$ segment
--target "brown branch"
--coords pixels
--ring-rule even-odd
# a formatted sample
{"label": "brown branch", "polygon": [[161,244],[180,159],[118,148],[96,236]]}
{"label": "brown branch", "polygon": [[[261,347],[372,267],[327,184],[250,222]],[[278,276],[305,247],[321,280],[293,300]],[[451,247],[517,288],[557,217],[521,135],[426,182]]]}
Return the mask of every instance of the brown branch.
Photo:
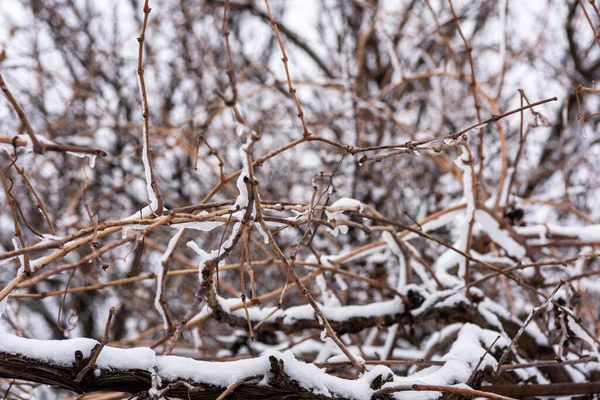
{"label": "brown branch", "polygon": [[181,319],[171,337],[168,344],[165,348],[163,355],[170,355],[177,342],[181,336],[183,330],[187,327],[189,322],[194,316],[198,311],[202,302],[203,292],[203,286],[201,285],[199,289],[195,292],[193,300],[191,305],[186,313],[182,319]]}
{"label": "brown branch", "polygon": [[223,96],[226,105],[233,108],[235,113],[235,110],[238,97],[237,82],[231,52],[229,41],[229,37],[230,33],[228,29],[228,23],[230,2],[229,0],[225,0],[224,6],[224,10],[222,27],[221,32],[224,39],[225,46],[225,50],[227,61],[227,68],[226,72],[229,79],[232,92],[231,99],[225,99]]}
{"label": "brown branch", "polygon": [[[61,248],[53,253],[43,258],[37,262],[31,272],[35,273],[45,267],[49,264],[65,256],[71,252],[77,249],[90,244],[97,239],[122,230],[120,227],[114,227],[100,232],[96,235],[91,235],[77,241]],[[97,250],[76,262],[63,266],[64,269],[69,269],[73,266],[80,265],[90,260],[107,251],[132,241],[136,240],[156,228],[169,223],[172,218],[172,214],[158,219],[146,228],[132,236],[125,238],[107,245]],[[19,285],[27,279],[27,274],[20,274],[11,281],[0,291],[0,302]],[[95,227],[90,227],[91,232],[95,231]]]}
{"label": "brown branch", "polygon": [[228,396],[237,388],[243,384],[250,381],[258,379],[262,377],[262,375],[253,375],[255,376],[251,376],[243,378],[237,381],[228,387],[224,392],[219,395],[216,400],[223,400]]}
{"label": "brown branch", "polygon": [[518,385],[514,384],[487,386],[481,387],[489,392],[521,398],[527,398],[547,396],[561,396],[588,395],[595,395],[600,393],[600,382],[586,382],[582,383],[561,383],[539,384]]}
{"label": "brown branch", "polygon": [[270,6],[268,0],[265,0],[265,3],[269,17],[270,23],[275,33],[282,55],[282,61],[284,65],[285,72],[288,85],[288,90],[291,96],[295,103],[297,109],[299,120],[300,118],[303,129],[303,137],[307,138],[311,135],[308,130],[307,124],[305,120],[305,115],[301,104],[298,99],[296,94],[296,90],[293,86],[291,76],[289,70],[288,59],[279,30],[277,23],[273,17]]}
{"label": "brown branch", "polygon": [[453,393],[470,397],[475,396],[488,398],[498,400],[517,400],[511,397],[508,397],[485,391],[465,388],[442,385],[414,384],[404,385],[392,386],[381,389],[376,392],[373,397],[375,399],[383,397],[390,394],[405,391],[434,391],[446,393]]}
{"label": "brown branch", "polygon": [[163,214],[163,201],[155,176],[153,168],[152,157],[150,146],[149,131],[149,109],[145,83],[144,77],[143,58],[143,52],[145,35],[149,14],[151,10],[149,6],[149,0],[145,0],[143,11],[144,17],[140,35],[137,39],[138,43],[138,58],[137,73],[142,105],[143,129],[143,142],[142,157],[144,161],[144,168],[148,169],[146,179],[157,200],[156,210],[151,211],[159,216]]}
{"label": "brown branch", "polygon": [[25,113],[20,105],[7,86],[1,73],[0,74],[0,88],[4,94],[7,99],[10,103],[17,114],[31,141],[32,142],[34,151],[39,154],[43,154],[45,150],[45,146],[39,141]]}
{"label": "brown branch", "polygon": [[[457,15],[453,5],[452,0],[448,0],[454,23],[464,44],[471,72],[471,79],[470,84],[476,112],[477,121],[481,123],[481,107],[478,100],[477,93],[477,85],[474,62],[472,54],[473,48],[466,38],[463,32]],[[479,127],[478,157],[479,156],[480,167],[477,175],[476,182],[481,182],[484,164],[484,155],[483,151],[484,135],[483,127]],[[476,203],[478,202],[479,196],[478,192],[474,192]],[[506,163],[505,159],[502,163]]]}
{"label": "brown branch", "polygon": [[[160,384],[155,380],[154,386],[152,373],[146,370],[119,368],[103,369],[99,375],[88,374],[78,383],[74,378],[78,372],[76,364],[83,360],[74,359],[74,366],[57,365],[47,361],[40,361],[9,353],[0,352],[0,377],[13,378],[30,382],[35,382],[62,388],[79,394],[98,392],[118,391],[133,394],[140,394],[155,389],[160,394],[171,398],[213,400],[217,398],[230,388],[227,398],[234,400],[276,398],[300,398],[308,400],[329,400],[332,396],[313,393],[287,374],[283,361],[273,356],[269,356],[270,369],[265,369],[269,377],[266,382],[254,382],[258,377],[254,375],[243,379],[227,387],[203,381],[201,377],[191,381],[186,376],[162,378]],[[336,400],[355,400],[351,396],[334,393]],[[214,363],[222,368],[223,362]]]}
{"label": "brown branch", "polygon": [[496,374],[498,375],[502,372],[501,368],[503,363],[517,343],[518,343],[526,328],[533,319],[535,317],[542,311],[553,298],[556,293],[565,282],[564,280],[561,280],[556,286],[553,291],[549,294],[541,305],[533,309],[526,320],[513,339],[498,361],[498,365],[496,370]]}
{"label": "brown branch", "polygon": [[481,128],[491,123],[494,123],[504,118],[519,112],[550,102],[559,100],[557,97],[552,97],[514,109],[498,115],[493,115],[485,120],[472,125],[457,132],[428,139],[418,140],[414,140],[403,143],[355,148],[351,149],[353,154],[363,152],[390,149],[405,148],[411,150],[417,149],[417,146],[421,146],[431,142],[439,141],[445,139],[456,140],[468,132]]}
{"label": "brown branch", "polygon": [[27,175],[26,176],[25,171],[18,166],[15,159],[7,152],[4,153],[8,156],[12,166],[23,179],[27,187],[31,190],[32,194],[36,200],[36,205],[43,215],[47,223],[52,235],[56,236],[56,232],[41,198],[33,186]]}
{"label": "brown branch", "polygon": [[322,325],[328,335],[352,363],[358,372],[361,373],[366,369],[364,367],[348,349],[346,345],[341,341],[329,322],[322,312],[319,306],[303,283],[294,269],[294,259],[288,259],[278,245],[270,229],[267,225],[263,216],[256,182],[254,178],[254,170],[252,161],[252,141],[250,143],[247,150],[249,178],[251,185],[251,189],[254,194],[254,199],[256,203],[256,208],[255,219],[261,226],[268,238],[269,246],[278,259],[282,261],[286,278],[295,283],[299,290],[305,297],[313,309],[318,317],[320,325]]}
{"label": "brown branch", "polygon": [[[17,211],[19,207],[17,201],[11,193],[12,183],[9,187],[6,181],[6,177],[4,171],[4,167],[0,165],[0,177],[4,190],[7,201],[9,204],[12,214],[13,224],[16,236],[19,242],[19,247],[24,248],[25,244],[22,232],[20,228],[17,215]],[[31,275],[30,262],[28,254],[24,254],[23,260],[22,260],[24,271],[25,276],[29,277]]]}
{"label": "brown branch", "polygon": [[501,370],[503,371],[519,369],[528,368],[555,367],[561,367],[565,365],[573,365],[590,362],[599,362],[598,358],[594,356],[586,356],[578,359],[570,360],[541,360],[523,363],[513,364],[506,364],[501,366]]}
{"label": "brown branch", "polygon": [[211,154],[217,158],[218,162],[220,177],[221,182],[225,179],[224,169],[224,162],[218,151],[213,148],[208,142],[204,136],[197,136],[196,156],[194,164],[194,170],[197,170],[198,154],[199,149],[201,142],[204,142],[208,148]]}
{"label": "brown branch", "polygon": [[[103,157],[107,156],[107,153],[103,150],[72,145],[66,144],[49,143],[41,142],[40,145],[44,150],[44,152],[58,152],[62,153],[69,152],[73,153],[86,154]],[[24,148],[28,146],[28,142],[27,140],[17,136],[12,136],[0,135],[0,143],[9,144],[19,148]]]}

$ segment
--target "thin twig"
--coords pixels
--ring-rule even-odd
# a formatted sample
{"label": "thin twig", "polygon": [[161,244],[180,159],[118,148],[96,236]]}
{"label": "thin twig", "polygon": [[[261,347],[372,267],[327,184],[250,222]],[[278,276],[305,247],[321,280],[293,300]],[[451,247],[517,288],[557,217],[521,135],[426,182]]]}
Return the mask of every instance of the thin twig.
{"label": "thin twig", "polygon": [[143,58],[143,52],[145,35],[149,14],[151,10],[149,6],[149,0],[145,0],[143,9],[144,17],[140,35],[137,39],[138,43],[138,60],[137,71],[138,81],[142,105],[143,131],[143,141],[142,158],[144,162],[145,172],[149,195],[152,197],[152,192],[157,199],[156,209],[151,211],[159,216],[163,215],[163,200],[154,173],[152,160],[152,156],[150,148],[149,129],[149,108],[144,77]]}
{"label": "thin twig", "polygon": [[100,343],[95,346],[93,350],[89,361],[85,367],[79,372],[75,380],[77,383],[81,382],[87,373],[91,370],[95,369],[97,359],[104,346],[108,343],[109,339],[109,332],[112,318],[115,312],[115,308],[111,307],[109,311],[109,315],[106,324],[103,339]]}
{"label": "thin twig", "polygon": [[254,177],[251,142],[246,150],[249,168],[248,169],[251,188],[254,194],[254,198],[256,206],[255,221],[259,223],[267,236],[270,247],[277,257],[282,261],[286,278],[294,282],[300,291],[305,297],[313,309],[323,327],[328,335],[352,363],[356,370],[360,373],[364,372],[365,368],[349,350],[345,344],[341,341],[329,323],[319,306],[316,302],[295,271],[293,266],[295,260],[287,258],[276,242],[274,237],[270,229],[266,223],[262,213],[260,199],[257,186]]}
{"label": "thin twig", "polygon": [[10,158],[11,164],[23,179],[28,188],[30,189],[33,195],[36,200],[36,205],[43,215],[47,223],[52,235],[56,236],[56,232],[45,207],[42,200],[29,179],[24,170],[19,167],[16,162],[16,159],[11,156],[8,152],[4,153]]}
{"label": "thin twig", "polygon": [[515,336],[498,361],[498,365],[496,370],[496,374],[499,375],[502,370],[501,368],[503,363],[506,359],[514,347],[515,347],[526,328],[536,315],[544,309],[552,299],[558,290],[566,283],[564,279],[561,280],[554,289],[546,298],[543,303],[539,306],[534,308]]}
{"label": "thin twig", "polygon": [[243,378],[235,382],[228,387],[224,392],[219,395],[216,400],[222,400],[224,399],[230,394],[238,387],[243,384],[247,382],[261,378],[262,378],[262,375],[253,375],[255,376],[251,376]]}
{"label": "thin twig", "polygon": [[0,74],[0,88],[3,92],[5,96],[8,100],[17,114],[21,122],[24,127],[27,134],[32,142],[34,151],[39,154],[44,154],[45,149],[41,142],[37,138],[32,126],[29,121],[25,113],[20,105],[7,86],[1,73]]}
{"label": "thin twig", "polygon": [[289,60],[283,44],[282,40],[277,23],[273,17],[270,6],[268,0],[265,0],[265,3],[269,17],[270,23],[275,33],[282,55],[282,61],[284,65],[285,72],[288,85],[288,90],[294,101],[297,109],[299,120],[300,118],[303,129],[303,137],[307,138],[311,136],[308,130],[307,124],[305,120],[305,115],[301,104],[297,97],[296,90],[293,86],[288,63]]}
{"label": "thin twig", "polygon": [[373,396],[374,399],[380,398],[390,394],[405,391],[433,391],[449,393],[453,393],[465,396],[474,397],[472,396],[483,397],[498,400],[516,400],[516,399],[488,392],[461,387],[441,385],[417,384],[409,384],[407,385],[391,386],[378,390]]}

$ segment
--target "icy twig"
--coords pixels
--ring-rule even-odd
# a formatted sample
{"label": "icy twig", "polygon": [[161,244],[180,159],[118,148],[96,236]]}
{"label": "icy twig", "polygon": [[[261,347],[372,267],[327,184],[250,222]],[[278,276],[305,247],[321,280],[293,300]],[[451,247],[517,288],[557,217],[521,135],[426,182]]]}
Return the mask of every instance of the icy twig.
{"label": "icy twig", "polygon": [[[465,155],[459,157],[456,162],[463,172],[463,188],[464,198],[467,205],[465,218],[467,218],[461,230],[457,246],[468,255],[470,256],[473,236],[473,228],[475,221],[475,214],[478,203],[478,179],[476,178],[474,164],[475,160],[471,150],[465,139],[464,145]],[[461,257],[459,260],[459,269],[458,274],[467,284],[471,281],[470,260],[468,257]],[[470,291],[467,287],[466,294],[470,298]]]}
{"label": "icy twig", "polygon": [[[149,396],[152,400],[156,400],[160,399],[165,398],[168,393],[169,392],[180,387],[185,388],[188,394],[192,394],[200,392],[206,390],[200,386],[195,386],[185,381],[181,380],[176,382],[168,384],[164,389],[158,390],[153,394]],[[156,381],[157,385],[158,387],[158,383]]]}

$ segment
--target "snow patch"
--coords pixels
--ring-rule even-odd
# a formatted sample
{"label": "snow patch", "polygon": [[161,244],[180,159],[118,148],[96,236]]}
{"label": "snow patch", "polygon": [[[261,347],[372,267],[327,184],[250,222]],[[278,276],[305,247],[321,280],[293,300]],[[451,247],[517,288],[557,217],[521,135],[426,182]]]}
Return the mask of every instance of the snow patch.
{"label": "snow patch", "polygon": [[507,231],[501,228],[498,222],[486,212],[481,210],[475,210],[475,220],[480,224],[483,230],[489,235],[490,239],[500,246],[505,249],[508,254],[517,258],[518,259],[522,259],[526,254],[525,248],[509,235]]}

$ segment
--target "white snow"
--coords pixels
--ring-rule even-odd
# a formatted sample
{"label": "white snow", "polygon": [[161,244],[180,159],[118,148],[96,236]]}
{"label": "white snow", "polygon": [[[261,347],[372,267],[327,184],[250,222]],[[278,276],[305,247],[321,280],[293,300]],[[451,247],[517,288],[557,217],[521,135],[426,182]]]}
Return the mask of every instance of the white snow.
{"label": "white snow", "polygon": [[[336,307],[328,307],[322,306],[321,310],[326,318],[331,321],[343,321],[357,317],[372,317],[402,313],[404,309],[404,305],[400,299],[394,299],[387,301],[374,303],[363,305],[355,305]],[[314,318],[314,311],[310,305],[291,307],[285,310],[284,323],[292,323],[296,320],[305,319],[310,319]]]}
{"label": "white snow", "polygon": [[576,238],[586,241],[596,241],[600,240],[600,224],[596,224],[585,226],[564,226],[553,223],[547,223],[543,225],[533,225],[522,227],[515,227],[515,230],[522,235],[538,235],[543,238],[548,233]]}
{"label": "white snow", "polygon": [[444,285],[450,287],[455,287],[460,285],[464,282],[455,276],[450,274],[448,271],[455,266],[456,266],[459,261],[459,256],[454,250],[448,249],[441,254],[437,259],[432,266],[432,268],[438,280]]}
{"label": "white snow", "polygon": [[[234,210],[240,210],[244,208],[248,205],[248,191],[246,185],[245,180],[249,178],[249,167],[246,152],[247,145],[242,145],[239,150],[239,154],[243,164],[242,172],[240,174],[236,182],[236,184],[239,194],[233,207],[231,208]],[[251,140],[250,136],[247,140]]]}
{"label": "white snow", "polygon": [[[149,138],[149,133],[145,123],[142,123],[142,131],[143,135],[142,140],[142,161],[144,170],[144,174],[146,182],[146,188],[148,196],[150,202],[149,206],[152,210],[156,210],[158,205],[158,201],[157,196],[152,186],[152,171],[149,158],[149,153],[150,149],[148,148]],[[144,97],[142,91],[141,77],[138,73],[137,77],[138,81],[138,86],[141,100],[143,106],[144,102]]]}
{"label": "white snow", "polygon": [[187,246],[194,250],[199,256],[198,267],[199,275],[199,279],[202,279],[202,270],[205,266],[206,262],[217,257],[218,257],[218,251],[216,250],[211,251],[211,253],[208,253],[202,249],[192,240],[187,242]]}
{"label": "white snow", "polygon": [[257,230],[262,237],[265,244],[268,244],[269,242],[269,238],[268,234],[264,231],[261,224],[259,223],[254,224],[254,225],[257,229]]}
{"label": "white snow", "polygon": [[[318,305],[326,318],[331,321],[345,321],[351,318],[362,317],[364,318],[388,315],[393,315],[404,312],[404,305],[399,297],[395,299],[363,305],[335,306]],[[312,320],[317,319],[313,307],[305,303],[305,305],[290,307],[286,309],[281,309],[274,313],[271,318],[282,318],[285,324],[291,324],[299,320]],[[276,307],[248,307],[249,316],[252,321],[260,321],[273,311]],[[221,305],[228,308],[234,305],[240,304],[237,298],[227,299],[219,298]],[[233,314],[245,318],[245,310],[239,309],[231,312]]]}
{"label": "white snow", "polygon": [[249,376],[265,374],[269,370],[270,366],[267,355],[251,359],[226,362],[211,362],[195,360],[176,356],[165,356],[163,357],[157,357],[157,365],[161,378],[172,381],[176,379],[190,380],[194,382],[199,382],[226,387],[241,379]]}
{"label": "white snow", "polygon": [[391,326],[390,326],[387,332],[387,334],[383,348],[381,352],[380,357],[381,360],[385,360],[391,352],[395,343],[397,331],[399,326],[399,324],[395,324]]}
{"label": "white snow", "polygon": [[[223,222],[205,221],[194,221],[192,222],[186,222],[177,224],[171,226],[174,228],[179,229],[183,228],[197,230],[207,232],[212,230],[223,225]],[[203,214],[198,214],[201,215]]]}
{"label": "white snow", "polygon": [[[414,373],[407,377],[394,376],[393,382],[387,383],[382,387],[391,387],[399,385],[409,385],[414,383],[437,385],[453,385],[467,381],[482,357],[484,358],[478,369],[483,369],[487,366],[496,367],[497,362],[486,350],[494,341],[499,336],[498,332],[483,329],[476,325],[466,323],[460,330],[450,350],[441,360],[446,362],[443,366],[432,366]],[[395,394],[395,399],[437,399],[441,394],[437,392],[400,392]],[[501,337],[495,343],[494,348],[508,346],[508,341]],[[462,383],[460,387],[468,387]]]}
{"label": "white snow", "polygon": [[156,275],[156,291],[153,304],[155,308],[161,317],[163,324],[163,329],[168,329],[168,322],[167,317],[160,303],[160,298],[162,294],[162,281],[164,273],[163,266],[159,258],[155,256],[151,256],[150,263],[154,266],[153,271]]}
{"label": "white snow", "polygon": [[307,364],[300,361],[296,360],[291,352],[286,352],[281,354],[281,358],[284,362],[285,371],[290,377],[299,382],[301,386],[312,391],[314,393],[329,396],[336,394],[341,397],[347,397],[359,400],[367,400],[372,397],[373,391],[370,387],[370,381],[364,379],[352,380],[340,378],[327,374],[325,370],[319,368],[312,364]]}
{"label": "white snow", "polygon": [[[349,229],[347,225],[339,225],[335,224],[338,221],[347,219],[344,214],[344,211],[355,211],[362,212],[363,206],[361,202],[357,200],[350,198],[340,198],[327,208],[325,212],[330,222],[334,223],[334,229],[328,228],[327,227],[327,231],[336,237],[339,233],[346,234]],[[341,210],[334,210],[339,209]]]}
{"label": "white snow", "polygon": [[518,259],[522,259],[526,254],[526,249],[510,236],[510,235],[506,230],[502,229],[497,221],[485,211],[481,210],[475,210],[475,216],[476,222],[480,224],[482,229],[488,234],[491,240],[506,250],[508,254],[517,258]]}
{"label": "white snow", "polygon": [[387,231],[382,232],[382,237],[392,252],[396,257],[399,263],[398,268],[398,278],[396,288],[399,292],[403,291],[407,281],[407,266],[406,259],[403,253],[398,245],[392,236],[394,234]]}
{"label": "white snow", "polygon": [[[246,377],[258,375],[268,376],[270,369],[269,355],[282,360],[286,374],[299,383],[302,387],[316,394],[345,396],[360,400],[370,399],[373,392],[367,379],[350,380],[336,377],[328,374],[314,365],[298,361],[290,350],[284,353],[270,352],[256,358],[225,362],[210,362],[175,356],[157,356],[154,351],[147,347],[124,349],[105,346],[102,350],[96,363],[99,370],[122,369],[138,369],[152,372],[156,371],[159,379],[170,381],[182,380],[226,387]],[[40,340],[23,338],[5,333],[0,333],[0,351],[12,354],[17,354],[44,362],[67,367],[73,367],[75,360],[75,351],[81,351],[84,358],[88,358],[97,341],[85,338],[62,340]],[[3,301],[0,305],[0,312],[2,308]]]}
{"label": "white snow", "polygon": [[156,293],[154,300],[154,305],[160,316],[163,322],[163,328],[168,329],[168,321],[164,311],[160,303],[160,299],[162,292],[162,282],[164,271],[163,263],[168,260],[184,231],[181,227],[176,234],[171,238],[164,253],[160,258],[156,257],[152,258],[150,262],[154,265],[154,271],[157,276],[156,281],[157,286]]}
{"label": "white snow", "polygon": [[329,207],[334,208],[342,208],[353,209],[356,211],[361,211],[362,213],[363,208],[362,204],[360,201],[350,198],[341,198],[336,201]]}
{"label": "white snow", "polygon": [[597,342],[570,316],[567,316],[569,329],[570,328],[577,337],[583,339],[590,348],[591,353],[600,360],[600,356]]}
{"label": "white snow", "polygon": [[[8,299],[8,297],[6,297],[0,301],[0,318],[1,318],[4,311],[6,307]],[[0,328],[0,334],[3,332]]]}
{"label": "white snow", "polygon": [[[476,209],[475,200],[475,194],[473,191],[474,180],[472,167],[470,164],[473,162],[467,158],[465,153],[462,157],[460,156],[455,160],[455,164],[462,170],[463,176],[463,195],[466,205],[465,217],[463,222],[458,230],[459,236],[456,245],[457,248],[468,254],[469,250],[468,246],[469,225],[473,218]],[[467,258],[461,255],[457,255],[459,264],[458,273],[458,277],[461,281],[466,271]]]}
{"label": "white snow", "polygon": [[[20,276],[24,271],[25,265],[24,255],[19,255],[18,257],[20,266],[18,269],[16,276]],[[12,237],[11,239],[13,246],[15,250],[19,250],[18,242],[16,237]]]}
{"label": "white snow", "polygon": [[89,168],[94,169],[97,156],[96,155],[80,153],[73,152],[67,151],[66,153],[72,156],[74,156],[78,158],[87,158],[88,160],[88,164]]}
{"label": "white snow", "polygon": [[382,239],[387,243],[385,244],[389,247],[393,254],[397,254],[401,253],[401,250],[394,239],[393,238],[391,233],[385,230],[382,234]]}
{"label": "white snow", "polygon": [[[447,225],[452,222],[456,220],[457,215],[458,215],[465,211],[459,209],[454,211],[445,213],[436,218],[421,225],[422,230],[425,232],[433,231]],[[407,241],[419,237],[416,233],[411,232],[405,236],[404,240]]]}

